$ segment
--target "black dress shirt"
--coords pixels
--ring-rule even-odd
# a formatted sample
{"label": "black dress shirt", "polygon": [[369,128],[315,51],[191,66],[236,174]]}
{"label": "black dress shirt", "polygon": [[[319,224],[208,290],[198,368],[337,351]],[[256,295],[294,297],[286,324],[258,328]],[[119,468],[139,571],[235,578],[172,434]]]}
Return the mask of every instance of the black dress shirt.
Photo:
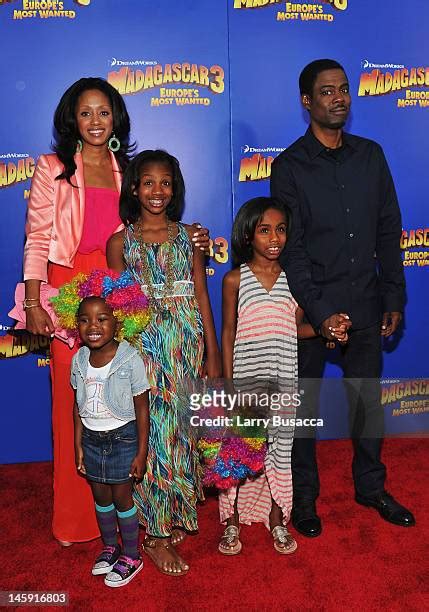
{"label": "black dress shirt", "polygon": [[309,128],[307,132],[274,160],[271,171],[271,195],[288,205],[292,212],[292,224],[281,263],[286,272],[292,293],[315,328],[332,314],[341,312],[349,314],[354,329],[363,329],[380,321],[382,312],[403,311],[405,300],[405,283],[399,244],[402,228],[401,217],[393,181],[382,148],[374,141],[344,133],[341,149],[326,149]]}

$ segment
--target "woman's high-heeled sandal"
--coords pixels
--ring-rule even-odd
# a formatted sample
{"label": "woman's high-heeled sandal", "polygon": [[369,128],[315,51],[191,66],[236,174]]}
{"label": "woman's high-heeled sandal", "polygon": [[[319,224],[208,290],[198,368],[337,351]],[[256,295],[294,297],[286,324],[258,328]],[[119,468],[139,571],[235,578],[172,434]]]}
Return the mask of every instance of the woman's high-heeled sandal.
{"label": "woman's high-heeled sandal", "polygon": [[273,537],[274,541],[273,545],[275,550],[281,554],[290,554],[294,552],[297,548],[297,543],[293,537],[288,531],[286,527],[282,525],[278,525],[272,529],[271,533]]}
{"label": "woman's high-heeled sandal", "polygon": [[218,548],[219,552],[225,555],[235,555],[240,553],[242,549],[242,544],[239,538],[240,528],[234,525],[229,525],[225,529],[220,541]]}

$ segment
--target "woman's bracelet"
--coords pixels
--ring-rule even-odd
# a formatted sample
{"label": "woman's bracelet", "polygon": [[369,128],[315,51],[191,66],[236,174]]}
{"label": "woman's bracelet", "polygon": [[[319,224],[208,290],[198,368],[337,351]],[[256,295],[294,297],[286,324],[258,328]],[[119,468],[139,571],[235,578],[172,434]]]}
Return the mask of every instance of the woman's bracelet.
{"label": "woman's bracelet", "polygon": [[[25,298],[23,302],[23,306],[24,310],[27,309],[40,306],[40,299],[36,298]],[[33,304],[31,302],[37,302]]]}

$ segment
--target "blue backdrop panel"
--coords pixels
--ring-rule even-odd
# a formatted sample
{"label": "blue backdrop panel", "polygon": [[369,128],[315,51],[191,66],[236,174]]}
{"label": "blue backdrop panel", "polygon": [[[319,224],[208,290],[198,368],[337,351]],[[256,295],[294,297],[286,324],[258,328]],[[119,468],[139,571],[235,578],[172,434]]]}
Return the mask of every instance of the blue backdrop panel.
{"label": "blue backdrop panel", "polygon": [[[186,186],[186,206],[184,218],[186,222],[199,221],[209,228],[214,242],[213,255],[208,264],[208,282],[217,321],[220,313],[220,284],[228,257],[228,238],[231,222],[230,124],[227,28],[227,6],[207,0],[172,3],[167,0],[160,0],[156,3],[138,0],[74,2],[70,0],[55,4],[59,14],[44,16],[40,9],[29,10],[40,5],[21,1],[0,7],[1,44],[4,48],[3,58],[14,56],[13,69],[4,72],[2,86],[2,118],[11,117],[10,122],[3,122],[4,132],[0,154],[0,197],[3,219],[0,244],[2,278],[4,282],[0,305],[2,372],[8,384],[4,385],[4,420],[0,443],[0,462],[43,460],[51,456],[50,433],[50,399],[46,355],[33,352],[39,349],[25,332],[18,340],[7,334],[7,327],[14,322],[6,316],[12,305],[15,284],[21,277],[26,201],[24,192],[29,189],[34,163],[40,153],[49,151],[52,138],[52,117],[60,96],[69,85],[82,76],[101,76],[113,81],[117,72],[125,68],[130,73],[154,68],[165,76],[169,65],[175,66],[180,79],[124,95],[132,122],[132,139],[137,142],[137,149],[162,148],[177,156],[181,164]],[[190,94],[203,104],[183,102]],[[73,17],[60,11],[75,12]]]}
{"label": "blue backdrop panel", "polygon": [[[232,131],[233,201],[234,213],[248,198],[269,194],[270,164],[275,156],[304,133],[308,124],[307,112],[302,109],[299,96],[298,77],[303,67],[316,58],[331,57],[342,63],[349,77],[353,102],[351,115],[346,130],[373,139],[382,144],[394,178],[402,211],[404,232],[402,243],[408,298],[404,328],[401,335],[385,342],[384,363],[385,387],[395,377],[419,378],[427,376],[427,348],[429,336],[427,326],[423,324],[423,305],[428,299],[429,232],[425,193],[428,187],[426,136],[428,132],[429,78],[427,38],[424,34],[424,24],[429,8],[423,0],[412,3],[412,11],[399,0],[377,4],[369,0],[345,0],[341,2],[261,2],[255,1],[230,2],[229,19]],[[429,412],[398,413],[398,403],[385,401],[387,430],[392,432],[428,430]],[[335,408],[339,426],[330,436],[343,434],[345,426],[344,398],[337,396]],[[325,371],[328,376],[338,376],[340,372],[335,355]],[[324,414],[332,414],[332,395],[326,394]],[[420,85],[413,81],[413,67],[415,81],[420,76]],[[374,87],[375,69],[378,83]]]}
{"label": "blue backdrop panel", "polygon": [[[141,149],[161,147],[179,157],[187,188],[185,221],[197,220],[208,226],[215,245],[208,267],[209,288],[218,328],[220,323],[221,278],[229,266],[229,242],[232,214],[248,198],[269,193],[270,164],[273,158],[306,130],[307,118],[300,105],[297,83],[301,68],[316,57],[334,57],[344,65],[350,80],[354,106],[347,130],[381,142],[391,167],[403,212],[403,253],[408,292],[408,303],[402,336],[386,343],[383,394],[389,432],[427,430],[429,417],[423,385],[416,389],[412,381],[428,376],[426,350],[429,335],[422,319],[428,299],[429,225],[426,210],[428,151],[424,140],[428,129],[429,98],[428,45],[425,29],[429,8],[424,0],[414,0],[412,10],[400,0],[378,3],[367,0],[309,0],[305,3],[268,0],[183,0],[173,3],[166,0],[71,0],[44,2],[17,0],[0,4],[0,52],[8,69],[3,70],[0,105],[3,120],[0,153],[0,202],[2,214],[0,254],[3,288],[0,298],[0,350],[3,386],[3,426],[0,441],[0,462],[40,460],[50,458],[50,405],[47,346],[25,333],[16,338],[7,334],[15,284],[21,277],[26,199],[37,156],[50,150],[53,113],[63,91],[81,76],[104,76],[122,91],[132,119],[132,137]],[[338,429],[328,435],[341,435],[345,421],[342,396],[324,412],[338,415]],[[334,358],[327,371],[330,376],[340,375]],[[410,387],[403,387],[398,378],[410,378]]]}

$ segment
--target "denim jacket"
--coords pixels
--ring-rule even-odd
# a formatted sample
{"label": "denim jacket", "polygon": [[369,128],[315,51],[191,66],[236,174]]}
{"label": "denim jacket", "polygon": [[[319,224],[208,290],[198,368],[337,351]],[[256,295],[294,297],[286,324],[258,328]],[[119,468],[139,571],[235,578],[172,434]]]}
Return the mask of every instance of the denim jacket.
{"label": "denim jacket", "polygon": [[[109,372],[104,385],[104,402],[114,417],[123,420],[133,420],[135,416],[133,397],[142,393],[150,388],[146,375],[143,360],[136,350],[126,341],[121,341],[115,354]],[[76,397],[79,413],[83,413],[86,403],[86,381],[90,352],[89,348],[84,346],[73,356],[71,370],[71,385],[76,391]]]}

